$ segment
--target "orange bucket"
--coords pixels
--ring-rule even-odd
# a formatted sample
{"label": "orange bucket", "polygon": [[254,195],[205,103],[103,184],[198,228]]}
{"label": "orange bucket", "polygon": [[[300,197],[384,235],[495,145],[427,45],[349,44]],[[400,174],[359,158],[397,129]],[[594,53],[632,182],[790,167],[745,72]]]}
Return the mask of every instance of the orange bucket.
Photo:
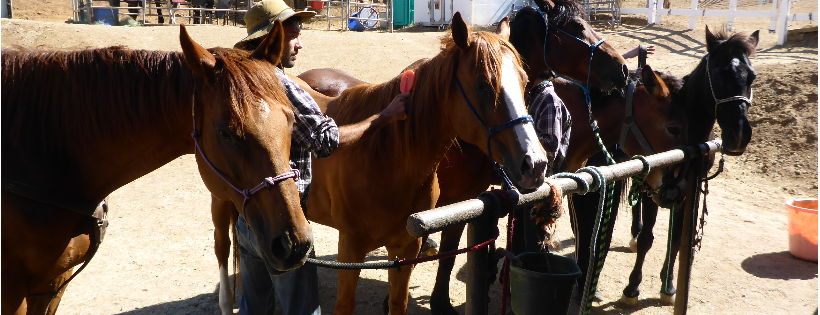
{"label": "orange bucket", "polygon": [[789,225],[789,249],[791,254],[799,258],[816,262],[818,261],[818,199],[795,199],[786,202],[786,207],[788,211]]}
{"label": "orange bucket", "polygon": [[323,9],[324,7],[324,2],[320,1],[311,1],[311,8],[316,10]]}

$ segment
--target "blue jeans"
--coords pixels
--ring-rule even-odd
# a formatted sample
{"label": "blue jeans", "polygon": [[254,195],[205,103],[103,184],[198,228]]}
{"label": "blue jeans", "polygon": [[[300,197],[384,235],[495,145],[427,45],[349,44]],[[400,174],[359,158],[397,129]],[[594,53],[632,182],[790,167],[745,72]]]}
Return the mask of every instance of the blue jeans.
{"label": "blue jeans", "polygon": [[269,275],[259,252],[259,247],[254,234],[243,217],[239,216],[236,226],[238,240],[240,248],[240,266],[241,280],[243,292],[240,304],[239,315],[273,314],[275,309],[275,296],[279,298],[285,315],[305,315],[310,314],[321,315],[321,310],[319,302],[317,266],[311,265],[305,265],[297,269],[281,275]]}

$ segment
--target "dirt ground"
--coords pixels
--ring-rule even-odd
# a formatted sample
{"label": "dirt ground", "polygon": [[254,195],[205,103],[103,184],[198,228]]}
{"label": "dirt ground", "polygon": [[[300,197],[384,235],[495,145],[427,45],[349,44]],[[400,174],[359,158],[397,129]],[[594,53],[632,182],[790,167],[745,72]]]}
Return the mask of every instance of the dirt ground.
{"label": "dirt ground", "polygon": [[[727,170],[710,184],[709,211],[702,250],[696,255],[689,304],[691,314],[812,314],[818,307],[818,265],[792,257],[788,251],[787,215],[783,203],[792,198],[817,198],[818,55],[816,22],[793,22],[788,45],[775,47],[776,35],[768,32],[769,20],[737,18],[734,29],[745,32],[762,30],[756,56],[751,59],[757,71],[754,104],[748,114],[754,128],[753,140],[744,156],[727,158]],[[104,244],[88,268],[68,288],[59,309],[64,314],[218,314],[218,270],[213,250],[212,225],[209,213],[209,194],[201,181],[192,155],[184,156],[112,193],[111,198],[111,222]],[[340,69],[373,83],[387,80],[415,60],[437,54],[440,31],[433,28],[411,27],[391,34],[377,31],[359,32],[324,31],[326,21],[311,22],[303,33],[304,48],[293,74],[310,69],[330,67]],[[2,49],[20,47],[53,50],[70,50],[121,44],[135,49],[179,50],[177,26],[117,27],[68,24],[72,9],[68,0],[14,0],[15,19],[0,21]],[[649,60],[654,69],[682,76],[691,71],[705,51],[703,27],[723,25],[725,18],[698,17],[695,30],[688,30],[688,17],[664,17],[662,24],[647,26],[644,17],[626,16],[622,27],[598,30],[621,52],[643,43],[656,45],[657,51]],[[605,300],[595,305],[594,314],[670,314],[673,307],[661,305],[658,295],[660,270],[665,248],[668,210],[662,209],[657,223],[655,245],[645,264],[641,300],[635,308],[622,308],[616,303],[629,278],[635,255],[628,251],[630,212],[623,209],[618,218],[611,252],[599,283]],[[386,271],[363,271],[357,294],[357,314],[378,314],[387,289]],[[416,266],[411,283],[409,314],[429,313],[429,298],[437,265],[436,261]],[[229,47],[246,35],[243,28],[235,26],[197,26],[188,28],[193,38],[206,47]],[[313,224],[319,258],[336,259],[336,230]],[[464,313],[466,257],[458,257],[451,283],[452,302]],[[323,313],[331,314],[335,300],[336,273],[329,270],[319,271]],[[571,255],[575,248],[566,216],[559,221],[557,238],[564,247],[560,254]],[[792,13],[817,12],[817,2],[813,0],[793,3]],[[767,9],[757,0],[740,1],[739,8],[749,10]],[[491,313],[499,313],[498,283],[492,287]],[[386,259],[386,251],[378,250],[370,254],[368,260]],[[728,7],[728,1],[709,1],[708,8]],[[644,0],[628,0],[623,5],[637,8]],[[688,8],[688,1],[675,0],[672,7]]]}

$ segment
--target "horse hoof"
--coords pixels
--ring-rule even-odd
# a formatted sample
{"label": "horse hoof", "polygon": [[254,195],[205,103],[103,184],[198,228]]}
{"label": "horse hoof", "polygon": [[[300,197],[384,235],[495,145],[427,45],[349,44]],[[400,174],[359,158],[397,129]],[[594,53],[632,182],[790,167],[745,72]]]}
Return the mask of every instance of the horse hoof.
{"label": "horse hoof", "polygon": [[630,298],[625,295],[622,295],[619,301],[622,305],[631,307],[637,305],[638,300],[638,296]]}
{"label": "horse hoof", "polygon": [[637,237],[635,237],[631,239],[629,243],[630,250],[634,253],[638,253],[638,244]]}
{"label": "horse hoof", "polygon": [[665,305],[669,306],[674,305],[675,301],[675,294],[669,295],[664,293],[660,293],[660,299],[662,304]]}

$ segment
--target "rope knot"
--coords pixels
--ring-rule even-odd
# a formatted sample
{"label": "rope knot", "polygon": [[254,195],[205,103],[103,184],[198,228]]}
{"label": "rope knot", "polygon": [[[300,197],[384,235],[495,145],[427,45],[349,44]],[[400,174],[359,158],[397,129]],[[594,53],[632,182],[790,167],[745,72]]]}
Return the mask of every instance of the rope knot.
{"label": "rope knot", "polygon": [[500,218],[507,215],[512,213],[516,205],[513,202],[507,191],[499,189],[493,189],[488,192],[498,197],[502,204],[501,206],[502,212],[498,214]]}

